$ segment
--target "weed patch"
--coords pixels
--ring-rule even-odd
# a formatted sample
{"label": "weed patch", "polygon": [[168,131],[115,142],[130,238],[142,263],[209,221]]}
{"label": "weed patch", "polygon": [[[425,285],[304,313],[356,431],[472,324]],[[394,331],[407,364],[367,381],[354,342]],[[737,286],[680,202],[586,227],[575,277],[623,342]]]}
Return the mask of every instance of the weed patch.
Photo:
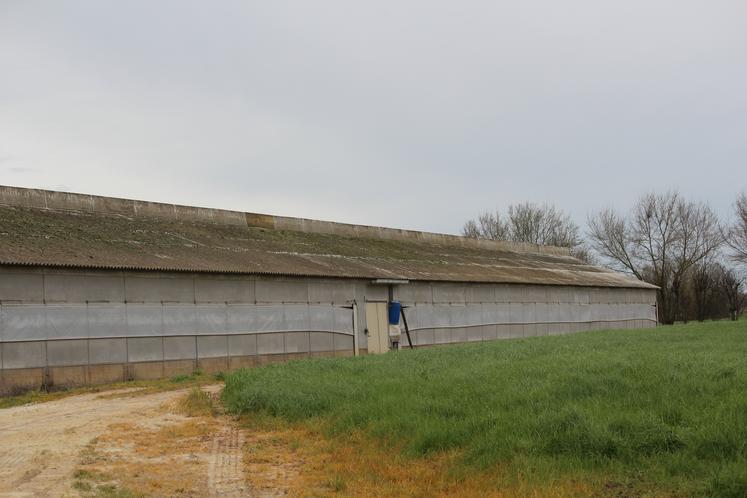
{"label": "weed patch", "polygon": [[192,388],[192,389],[188,395],[187,395],[179,401],[179,407],[181,412],[190,417],[205,416],[214,416],[217,412],[217,408],[210,394],[196,386]]}

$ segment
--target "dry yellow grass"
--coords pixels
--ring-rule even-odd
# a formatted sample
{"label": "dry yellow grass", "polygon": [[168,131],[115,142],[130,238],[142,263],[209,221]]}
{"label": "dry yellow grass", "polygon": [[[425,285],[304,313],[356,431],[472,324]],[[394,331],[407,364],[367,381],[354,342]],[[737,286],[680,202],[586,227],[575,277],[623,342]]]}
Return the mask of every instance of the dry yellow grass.
{"label": "dry yellow grass", "polygon": [[343,441],[328,439],[310,425],[244,420],[247,436],[245,448],[245,473],[252,489],[256,491],[258,496],[285,493],[290,496],[371,497],[477,497],[514,498],[537,497],[567,498],[599,495],[600,488],[593,483],[570,480],[542,486],[515,477],[501,483],[501,468],[459,475],[452,472],[461,455],[457,452],[446,452],[429,457],[412,459],[402,456],[400,452],[385,448],[359,433]]}
{"label": "dry yellow grass", "polygon": [[209,454],[213,434],[219,427],[220,421],[214,417],[204,416],[190,418],[178,413],[178,406],[182,403],[173,403],[162,408],[162,413],[145,424],[118,423],[110,425],[105,433],[96,438],[84,452],[76,474],[78,480],[77,487],[91,490],[95,495],[97,489],[108,489],[127,490],[124,496],[205,496],[207,492],[206,460]]}
{"label": "dry yellow grass", "polygon": [[215,429],[209,421],[193,419],[162,428],[150,430],[128,424],[118,424],[111,426],[108,432],[97,439],[92,445],[84,462],[78,469],[79,475],[88,475],[97,485],[106,484],[128,490],[134,495],[159,496],[206,496],[207,483],[204,471],[204,455],[209,452],[211,432]]}

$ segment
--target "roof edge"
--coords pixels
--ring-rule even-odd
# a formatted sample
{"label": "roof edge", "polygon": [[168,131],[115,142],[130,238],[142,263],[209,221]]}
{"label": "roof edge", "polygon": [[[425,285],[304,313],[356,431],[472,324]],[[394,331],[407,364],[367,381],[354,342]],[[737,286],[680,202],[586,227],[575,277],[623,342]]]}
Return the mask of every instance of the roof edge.
{"label": "roof edge", "polygon": [[[368,274],[334,275],[326,275],[308,272],[283,272],[252,270],[226,269],[202,269],[129,265],[116,265],[73,263],[26,262],[0,259],[0,267],[31,268],[46,269],[135,272],[188,273],[223,275],[241,275],[262,277],[314,278],[344,280],[369,280],[384,277]],[[463,279],[415,278],[407,278],[412,282],[430,282],[505,285],[522,285],[568,287],[618,288],[628,289],[657,290],[657,286],[639,280],[631,279],[624,283],[608,283],[602,282],[590,283],[559,283],[555,282],[539,283],[508,279],[483,280]]]}
{"label": "roof edge", "polygon": [[316,233],[385,240],[412,241],[457,245],[515,252],[561,256],[570,256],[569,248],[483,239],[478,239],[448,234],[344,223],[337,222],[199,207],[58,191],[0,185],[0,205],[35,209],[117,215],[133,218],[153,218],[171,221],[185,221],[292,231],[307,233]]}

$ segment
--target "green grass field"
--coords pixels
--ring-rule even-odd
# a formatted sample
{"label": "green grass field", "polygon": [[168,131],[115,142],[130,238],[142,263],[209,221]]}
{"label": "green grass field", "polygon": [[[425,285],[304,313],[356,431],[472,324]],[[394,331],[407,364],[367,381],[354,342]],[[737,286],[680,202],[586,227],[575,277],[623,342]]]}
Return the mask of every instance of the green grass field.
{"label": "green grass field", "polygon": [[615,496],[654,495],[747,497],[747,322],[714,322],[635,330],[608,331],[442,347],[359,358],[304,360],[239,371],[227,376],[223,400],[229,411],[239,414],[263,414],[293,423],[319,423],[328,437],[343,441],[346,435],[360,432],[411,459],[427,459],[447,451],[460,452],[454,475],[495,473],[497,484],[518,477],[540,484],[572,478],[591,482]]}

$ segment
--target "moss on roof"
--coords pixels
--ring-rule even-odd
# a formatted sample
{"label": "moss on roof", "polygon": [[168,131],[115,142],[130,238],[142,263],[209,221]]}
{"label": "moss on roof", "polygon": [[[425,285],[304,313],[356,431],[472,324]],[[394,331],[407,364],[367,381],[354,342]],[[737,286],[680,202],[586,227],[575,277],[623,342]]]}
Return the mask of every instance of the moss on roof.
{"label": "moss on roof", "polygon": [[61,266],[85,268],[261,274],[376,279],[381,278],[440,281],[485,282],[624,287],[649,287],[648,285],[618,273],[587,265],[571,257],[530,253],[410,240],[388,240],[191,221],[180,221],[141,217],[135,218],[115,214],[79,212],[5,206],[0,206],[0,264],[14,265]]}

